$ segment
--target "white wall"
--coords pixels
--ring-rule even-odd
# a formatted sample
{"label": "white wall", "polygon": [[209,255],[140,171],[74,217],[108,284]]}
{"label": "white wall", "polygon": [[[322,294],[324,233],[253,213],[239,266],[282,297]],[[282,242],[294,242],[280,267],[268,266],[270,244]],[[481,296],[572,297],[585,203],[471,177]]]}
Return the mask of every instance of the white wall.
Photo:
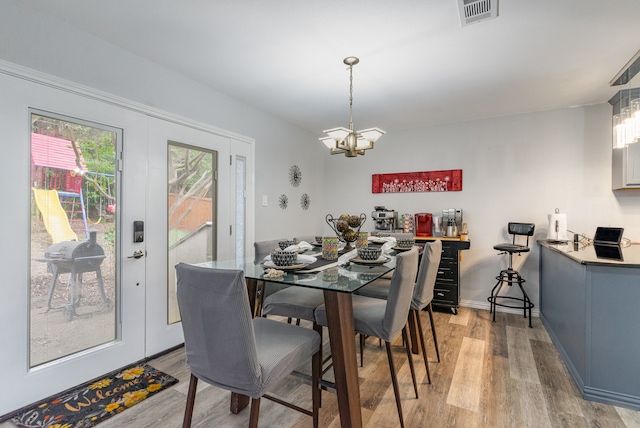
{"label": "white wall", "polygon": [[[611,108],[607,103],[590,107],[556,110],[389,132],[380,139],[374,150],[356,159],[335,156],[326,163],[325,188],[341,190],[327,193],[326,210],[334,214],[364,212],[369,217],[374,205],[383,205],[400,213],[439,212],[444,208],[462,208],[470,229],[471,249],[463,253],[461,287],[462,305],[488,306],[486,299],[495,283],[495,277],[506,262],[506,256],[498,256],[493,246],[508,239],[505,228],[509,221],[532,222],[536,224],[535,239],[546,239],[548,214],[558,208],[567,215],[569,229],[592,236],[597,226],[624,226],[626,237],[640,242],[640,190],[611,192]],[[371,174],[438,170],[463,169],[463,190],[459,192],[399,194],[371,194]],[[526,288],[537,307],[538,300],[538,250],[534,244],[534,250],[526,257],[513,259],[526,280]],[[366,229],[373,230],[373,224],[368,220]]]}
{"label": "white wall", "polygon": [[[255,139],[256,240],[317,233],[322,226],[316,219],[323,218],[323,164],[325,159],[323,147],[316,139],[321,135],[315,135],[235,100],[221,93],[99,39],[90,34],[79,31],[64,22],[45,15],[15,0],[3,0],[0,16],[0,59],[127,99],[248,137]],[[302,185],[293,189],[288,180],[289,167],[295,164],[301,168],[303,175]],[[305,211],[300,208],[300,198],[303,193],[308,193],[312,201],[309,210]],[[289,208],[282,210],[278,208],[277,199],[282,192],[289,197]],[[268,195],[269,207],[262,207],[262,195]]]}

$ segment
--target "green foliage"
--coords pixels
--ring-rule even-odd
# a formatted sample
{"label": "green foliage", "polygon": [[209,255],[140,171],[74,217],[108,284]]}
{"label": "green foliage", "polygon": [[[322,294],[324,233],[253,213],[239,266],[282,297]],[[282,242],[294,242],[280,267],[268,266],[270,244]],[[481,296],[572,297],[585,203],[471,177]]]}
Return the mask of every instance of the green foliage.
{"label": "green foliage", "polygon": [[104,233],[104,239],[105,243],[109,244],[110,246],[115,247],[115,225],[108,230]]}

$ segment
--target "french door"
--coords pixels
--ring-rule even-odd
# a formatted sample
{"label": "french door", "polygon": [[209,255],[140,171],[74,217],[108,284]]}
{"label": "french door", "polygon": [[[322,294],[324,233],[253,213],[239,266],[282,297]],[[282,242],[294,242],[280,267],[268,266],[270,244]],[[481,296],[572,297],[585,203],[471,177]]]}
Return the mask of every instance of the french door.
{"label": "french door", "polygon": [[[141,359],[145,356],[145,261],[128,257],[147,248],[132,239],[134,221],[146,221],[147,209],[144,196],[147,192],[146,159],[147,115],[48,86],[0,73],[0,121],[3,131],[2,151],[5,161],[1,174],[3,197],[11,195],[11,208],[3,214],[0,223],[3,244],[12,241],[12,250],[3,252],[3,297],[0,301],[0,365],[5,384],[14,387],[0,389],[0,415]],[[110,166],[105,168],[95,166],[92,151],[87,142],[101,140]],[[101,181],[106,193],[102,211],[98,200],[92,200],[88,211],[84,196],[98,197],[99,193],[91,182]],[[86,265],[81,262],[83,249],[90,252],[92,262]],[[72,165],[61,163],[54,151],[57,147]],[[74,224],[74,217],[84,208],[79,224]],[[95,306],[90,296],[94,291],[97,296]],[[91,244],[93,230],[96,242]]]}
{"label": "french door", "polygon": [[232,208],[227,184],[230,176],[230,142],[229,138],[187,126],[155,118],[149,118],[149,137],[148,141],[149,177],[148,206],[153,215],[148,216],[146,237],[147,241],[147,280],[146,321],[147,328],[146,343],[147,354],[152,355],[184,342],[176,297],[174,265],[179,262],[196,263],[230,256],[232,242],[227,225],[231,224]]}
{"label": "french door", "polygon": [[[174,264],[180,261],[199,262],[198,257],[228,259],[246,251],[254,236],[253,146],[251,140],[210,130],[197,124],[177,124],[175,120],[156,117],[125,103],[107,102],[82,88],[61,87],[36,78],[24,78],[0,72],[0,118],[3,164],[0,173],[3,207],[0,211],[0,233],[5,250],[0,262],[2,296],[0,303],[0,368],[6,388],[0,388],[0,416],[6,413],[182,343],[180,317],[175,302]],[[208,210],[209,218],[192,220],[191,211]],[[68,158],[60,163],[54,149],[63,151]],[[89,256],[93,264],[73,263]],[[183,168],[185,159],[192,161],[188,173]],[[176,176],[183,182],[176,187]],[[59,222],[69,224],[60,229]]]}

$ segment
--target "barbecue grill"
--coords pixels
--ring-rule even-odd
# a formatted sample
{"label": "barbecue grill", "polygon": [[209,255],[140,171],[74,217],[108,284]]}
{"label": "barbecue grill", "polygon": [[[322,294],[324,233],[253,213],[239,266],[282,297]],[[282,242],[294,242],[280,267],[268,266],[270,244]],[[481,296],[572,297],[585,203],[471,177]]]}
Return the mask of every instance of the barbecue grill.
{"label": "barbecue grill", "polygon": [[96,241],[97,230],[90,230],[88,241],[66,241],[51,245],[47,250],[43,261],[47,262],[47,271],[53,274],[47,297],[47,312],[51,309],[51,301],[59,275],[70,273],[70,282],[71,292],[68,304],[53,309],[63,309],[66,317],[70,320],[76,315],[75,309],[80,300],[83,276],[85,272],[95,272],[103,305],[111,308],[111,300],[105,296],[104,285],[100,267],[105,257],[104,249]]}

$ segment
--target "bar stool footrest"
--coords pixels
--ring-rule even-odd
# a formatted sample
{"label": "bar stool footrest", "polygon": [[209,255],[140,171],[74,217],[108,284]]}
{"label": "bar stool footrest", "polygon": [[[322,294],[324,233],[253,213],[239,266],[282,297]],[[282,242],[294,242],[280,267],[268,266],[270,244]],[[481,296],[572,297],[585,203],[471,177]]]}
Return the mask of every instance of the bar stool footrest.
{"label": "bar stool footrest", "polygon": [[[486,299],[494,305],[510,308],[517,309],[526,309],[528,310],[534,308],[534,304],[527,299],[509,296],[491,296]],[[523,304],[517,306],[505,304],[506,303],[498,303],[496,299],[508,299],[520,302]]]}

